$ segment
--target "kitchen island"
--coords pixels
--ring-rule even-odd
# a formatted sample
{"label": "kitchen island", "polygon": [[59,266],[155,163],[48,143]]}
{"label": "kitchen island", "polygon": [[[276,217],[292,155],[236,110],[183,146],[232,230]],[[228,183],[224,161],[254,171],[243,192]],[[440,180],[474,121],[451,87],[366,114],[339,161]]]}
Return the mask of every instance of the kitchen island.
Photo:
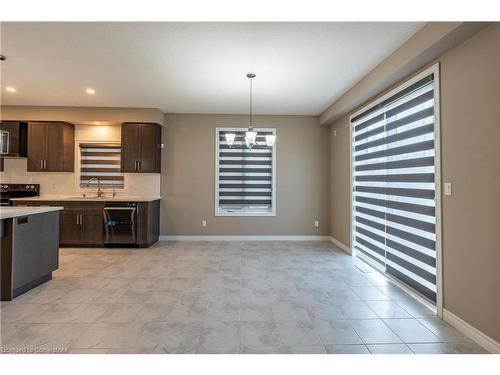
{"label": "kitchen island", "polygon": [[58,268],[59,246],[59,213],[64,207],[0,207],[0,216],[1,257],[0,296],[2,301],[9,301],[31,289],[51,279],[53,271]]}

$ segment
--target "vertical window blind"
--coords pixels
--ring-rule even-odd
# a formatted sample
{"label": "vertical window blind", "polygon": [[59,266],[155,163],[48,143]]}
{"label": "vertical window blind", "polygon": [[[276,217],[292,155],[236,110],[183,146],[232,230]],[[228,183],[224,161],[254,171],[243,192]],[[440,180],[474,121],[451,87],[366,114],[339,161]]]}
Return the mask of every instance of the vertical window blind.
{"label": "vertical window blind", "polygon": [[121,171],[120,165],[121,155],[121,145],[118,143],[97,143],[93,144],[89,143],[80,143],[81,160],[80,173],[80,187],[97,187],[97,183],[94,179],[89,185],[89,181],[93,178],[99,178],[101,187],[124,188],[124,175]]}
{"label": "vertical window blind", "polygon": [[382,266],[386,272],[399,279],[431,300],[436,302],[436,236],[435,177],[435,122],[434,99],[434,75],[430,74],[384,101],[351,119],[352,142],[353,182],[353,244],[356,251]]}
{"label": "vertical window blind", "polygon": [[[216,195],[218,212],[265,213],[271,213],[274,204],[273,199],[273,152],[274,148],[268,148],[265,144],[265,135],[276,133],[273,129],[265,130],[257,130],[257,145],[250,150],[245,145],[245,129],[238,130],[230,129],[217,129],[218,154],[216,159]],[[232,133],[236,134],[233,146],[228,145],[225,140],[225,133]]]}

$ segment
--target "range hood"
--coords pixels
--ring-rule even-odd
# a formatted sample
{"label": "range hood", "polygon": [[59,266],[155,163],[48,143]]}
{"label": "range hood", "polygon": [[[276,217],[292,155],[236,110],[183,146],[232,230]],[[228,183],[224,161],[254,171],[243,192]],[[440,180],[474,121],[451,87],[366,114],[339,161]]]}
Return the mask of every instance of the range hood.
{"label": "range hood", "polygon": [[28,123],[19,121],[2,121],[0,124],[0,152],[2,157],[27,157]]}

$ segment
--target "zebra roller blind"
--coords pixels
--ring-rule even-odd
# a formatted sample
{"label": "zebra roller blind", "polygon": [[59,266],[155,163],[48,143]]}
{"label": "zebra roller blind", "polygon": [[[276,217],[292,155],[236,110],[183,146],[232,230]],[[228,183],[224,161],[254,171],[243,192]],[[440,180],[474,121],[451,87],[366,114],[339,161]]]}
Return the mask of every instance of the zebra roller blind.
{"label": "zebra roller blind", "polygon": [[121,145],[118,143],[97,143],[93,144],[87,143],[80,143],[81,160],[80,175],[80,187],[97,187],[97,181],[88,182],[93,178],[99,178],[101,187],[124,188],[124,175],[121,171],[120,165],[121,155]]}
{"label": "zebra roller blind", "polygon": [[432,74],[405,88],[386,100],[351,119],[353,167],[353,243],[356,251],[382,266],[387,273],[391,274],[433,301],[436,301],[436,263],[435,140],[434,75]]}
{"label": "zebra roller blind", "polygon": [[[216,131],[217,150],[216,161],[216,214],[223,215],[250,215],[265,216],[274,214],[274,165],[273,161],[275,147],[266,147],[265,136],[269,134],[275,134],[275,129],[254,129],[257,133],[257,145],[250,150],[245,145],[245,128],[232,129],[219,127]],[[234,144],[230,146],[226,143],[225,136],[226,132],[235,134]]]}

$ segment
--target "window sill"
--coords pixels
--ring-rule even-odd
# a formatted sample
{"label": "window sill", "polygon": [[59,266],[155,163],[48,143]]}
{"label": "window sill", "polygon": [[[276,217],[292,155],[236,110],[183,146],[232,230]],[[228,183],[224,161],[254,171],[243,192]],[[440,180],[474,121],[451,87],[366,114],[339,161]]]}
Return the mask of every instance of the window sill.
{"label": "window sill", "polygon": [[275,211],[271,212],[236,212],[238,211],[232,212],[224,212],[216,211],[215,214],[216,217],[275,217],[276,215]]}

